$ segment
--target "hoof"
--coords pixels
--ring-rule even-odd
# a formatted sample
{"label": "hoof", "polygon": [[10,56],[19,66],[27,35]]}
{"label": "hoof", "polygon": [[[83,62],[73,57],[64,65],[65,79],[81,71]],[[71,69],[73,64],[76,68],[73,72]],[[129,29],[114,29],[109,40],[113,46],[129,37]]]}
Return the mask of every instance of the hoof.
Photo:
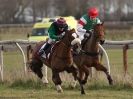
{"label": "hoof", "polygon": [[44,78],[43,77],[42,82],[43,84],[47,85],[48,84],[48,80]]}
{"label": "hoof", "polygon": [[62,93],[63,91],[63,90],[60,85],[56,85],[56,88],[58,93]]}
{"label": "hoof", "polygon": [[73,89],[76,87],[77,83],[77,81],[75,81],[71,83],[70,87]]}
{"label": "hoof", "polygon": [[83,85],[87,83],[87,81],[86,80],[82,80],[81,82]]}
{"label": "hoof", "polygon": [[81,95],[85,95],[85,94],[84,90],[82,93],[81,91]]}
{"label": "hoof", "polygon": [[109,84],[112,85],[113,85],[113,80],[109,81]]}
{"label": "hoof", "polygon": [[58,93],[63,93],[63,90],[57,90]]}
{"label": "hoof", "polygon": [[109,85],[113,85],[113,80],[111,79],[109,79]]}
{"label": "hoof", "polygon": [[48,84],[48,81],[42,81],[43,84]]}

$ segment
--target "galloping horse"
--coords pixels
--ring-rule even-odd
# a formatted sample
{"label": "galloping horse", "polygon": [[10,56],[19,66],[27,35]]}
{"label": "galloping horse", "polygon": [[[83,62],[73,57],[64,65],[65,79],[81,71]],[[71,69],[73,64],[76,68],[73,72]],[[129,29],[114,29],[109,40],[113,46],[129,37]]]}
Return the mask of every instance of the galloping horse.
{"label": "galloping horse", "polygon": [[98,45],[100,41],[101,43],[104,39],[104,32],[103,23],[101,24],[96,24],[94,27],[94,29],[89,38],[85,38],[82,42],[82,51],[83,49],[82,53],[81,53],[78,55],[73,56],[75,64],[78,66],[79,70],[79,75],[78,79],[80,84],[81,90],[81,94],[85,94],[85,92],[83,86],[87,81],[88,75],[89,75],[89,71],[88,68],[90,67],[94,67],[97,69],[95,70],[102,71],[106,74],[106,75],[109,82],[109,84],[110,84],[114,83],[111,81],[113,81],[107,69],[107,68],[104,67],[103,64],[100,63],[99,56],[99,47]]}
{"label": "galloping horse", "polygon": [[55,46],[52,46],[51,51],[52,49],[50,56],[49,54],[49,58],[44,59],[40,58],[41,57],[37,55],[39,54],[37,54],[39,50],[44,43],[45,42],[39,42],[35,47],[33,50],[32,57],[32,59],[29,64],[29,67],[41,80],[43,76],[42,71],[42,69],[43,63],[49,67],[51,68],[52,72],[52,79],[55,85],[58,92],[62,92],[63,91],[61,87],[61,83],[62,83],[59,73],[63,71],[67,71],[68,73],[72,73],[75,79],[76,79],[77,71],[77,70],[73,65],[73,59],[71,51],[71,47],[74,45],[75,45],[79,46],[77,47],[77,51],[79,52],[81,48],[80,47],[81,42],[79,38],[78,37],[78,36],[75,31],[75,29],[73,29],[66,31],[66,32],[63,38],[58,42],[53,45]]}

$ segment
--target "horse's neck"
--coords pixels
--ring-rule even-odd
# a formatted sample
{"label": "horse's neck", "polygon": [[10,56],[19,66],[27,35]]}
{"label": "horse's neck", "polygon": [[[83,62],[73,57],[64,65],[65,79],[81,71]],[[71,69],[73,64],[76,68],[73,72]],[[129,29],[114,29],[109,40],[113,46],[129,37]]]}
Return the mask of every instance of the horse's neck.
{"label": "horse's neck", "polygon": [[98,52],[98,44],[97,40],[94,36],[93,33],[91,37],[87,42],[85,48],[86,51],[93,52]]}
{"label": "horse's neck", "polygon": [[57,52],[56,56],[64,58],[62,57],[70,57],[71,53],[71,47],[67,46],[64,42],[60,42],[60,45],[59,43],[57,50],[56,48],[57,51],[55,52]]}

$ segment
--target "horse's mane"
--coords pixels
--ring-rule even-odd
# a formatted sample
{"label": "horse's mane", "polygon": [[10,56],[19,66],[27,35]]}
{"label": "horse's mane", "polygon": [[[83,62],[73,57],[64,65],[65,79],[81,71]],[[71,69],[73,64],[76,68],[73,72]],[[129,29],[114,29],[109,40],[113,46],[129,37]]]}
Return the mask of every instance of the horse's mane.
{"label": "horse's mane", "polygon": [[74,28],[71,29],[66,32],[71,32],[72,33],[76,32]]}
{"label": "horse's mane", "polygon": [[90,38],[84,38],[81,42],[82,47],[83,49],[85,45]]}

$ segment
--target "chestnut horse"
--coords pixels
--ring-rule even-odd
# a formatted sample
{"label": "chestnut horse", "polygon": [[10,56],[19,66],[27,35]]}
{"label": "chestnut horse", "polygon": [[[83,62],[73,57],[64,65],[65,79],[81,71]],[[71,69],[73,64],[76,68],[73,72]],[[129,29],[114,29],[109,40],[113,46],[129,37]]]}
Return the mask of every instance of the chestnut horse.
{"label": "chestnut horse", "polygon": [[44,43],[45,42],[39,42],[35,47],[33,50],[32,55],[32,59],[29,64],[29,67],[41,80],[43,76],[42,71],[42,69],[43,63],[49,67],[51,68],[52,72],[52,80],[54,83],[58,92],[62,92],[63,91],[61,87],[61,83],[62,83],[59,73],[63,71],[67,71],[68,73],[72,73],[75,79],[76,79],[77,74],[77,70],[73,65],[73,59],[71,51],[71,47],[74,45],[75,45],[79,46],[77,47],[77,51],[79,52],[81,48],[80,47],[81,42],[79,38],[78,37],[78,36],[75,31],[75,29],[73,29],[66,31],[66,32],[64,36],[60,41],[55,43],[53,47],[52,45],[51,51],[52,50],[49,56],[49,59],[48,57],[45,59],[39,58],[41,57],[37,55],[39,54],[37,54],[39,50]]}
{"label": "chestnut horse", "polygon": [[79,69],[79,75],[78,79],[80,84],[81,90],[81,94],[85,94],[85,92],[83,86],[87,81],[87,80],[89,73],[89,67],[94,67],[97,69],[95,70],[102,71],[106,74],[106,75],[109,82],[109,84],[110,84],[114,83],[111,81],[113,81],[106,67],[103,66],[103,64],[101,64],[99,57],[99,42],[102,42],[104,39],[104,33],[103,22],[102,24],[98,24],[94,26],[94,29],[90,36],[90,38],[85,38],[82,42],[82,53],[81,53],[78,55],[72,56],[74,57],[74,61],[77,66]]}

